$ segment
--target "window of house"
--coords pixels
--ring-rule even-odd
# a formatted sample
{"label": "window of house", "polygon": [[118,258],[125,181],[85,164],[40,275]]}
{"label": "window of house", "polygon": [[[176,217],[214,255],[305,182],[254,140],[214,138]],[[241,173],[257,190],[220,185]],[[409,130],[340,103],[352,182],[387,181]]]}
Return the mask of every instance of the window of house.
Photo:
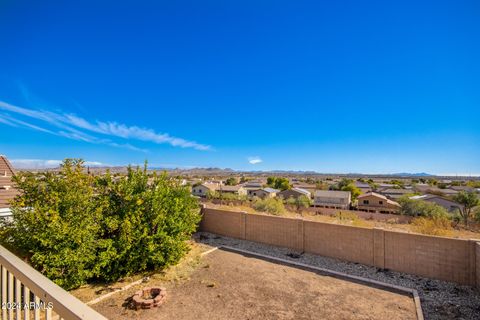
{"label": "window of house", "polygon": [[368,205],[369,204],[369,200],[363,200],[363,204]]}
{"label": "window of house", "polygon": [[256,196],[256,193],[254,191],[253,195]]}
{"label": "window of house", "polygon": [[383,205],[383,201],[379,201],[379,204],[382,205]]}
{"label": "window of house", "polygon": [[202,193],[202,190],[200,189],[197,191],[200,193]]}

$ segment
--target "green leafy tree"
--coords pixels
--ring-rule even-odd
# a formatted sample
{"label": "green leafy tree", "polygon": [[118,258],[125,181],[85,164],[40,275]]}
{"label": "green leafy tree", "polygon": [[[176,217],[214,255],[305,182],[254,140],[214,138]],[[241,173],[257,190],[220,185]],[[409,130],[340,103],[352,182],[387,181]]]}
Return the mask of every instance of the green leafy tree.
{"label": "green leafy tree", "polygon": [[83,162],[79,160],[66,159],[59,174],[48,172],[38,175],[27,172],[21,172],[14,179],[21,194],[12,202],[13,222],[7,225],[6,230],[7,236],[2,240],[25,255],[33,266],[59,285],[68,289],[76,287],[84,283],[89,279],[100,275],[100,269],[108,262],[101,259],[100,255],[108,251],[109,241],[100,238],[101,232],[102,208],[97,205],[97,197],[93,191],[94,177],[83,172]]}
{"label": "green leafy tree", "polygon": [[127,176],[114,182],[108,175],[99,179],[99,196],[103,201],[103,221],[102,228],[104,232],[103,237],[112,242],[111,248],[113,252],[109,257],[109,263],[103,266],[101,270],[101,277],[110,281],[142,271],[162,268],[177,263],[182,256],[188,251],[187,241],[195,230],[200,219],[197,201],[191,196],[188,189],[169,179],[165,173],[159,175],[155,174],[149,182],[145,166],[143,170],[139,168],[134,169],[129,166]]}
{"label": "green leafy tree", "polygon": [[281,190],[287,190],[292,188],[288,179],[283,177],[268,177],[267,180],[267,185],[270,187]]}
{"label": "green leafy tree", "polygon": [[67,289],[75,288],[91,280],[111,281],[146,270],[160,269],[177,262],[188,249],[186,241],[195,230],[200,218],[197,201],[191,196],[188,188],[181,186],[177,180],[167,178],[166,174],[158,175],[154,173],[150,181],[146,170],[128,168],[127,176],[113,177],[108,173],[100,178],[85,174],[82,160],[66,159],[59,173],[48,172],[37,175],[30,173],[21,173],[14,178],[21,194],[12,202],[13,221],[3,226],[1,242],[11,247],[28,259],[33,266],[59,285]]}
{"label": "green leafy tree", "polygon": [[232,186],[237,185],[238,183],[238,179],[234,177],[230,177],[226,179],[225,184],[225,185]]}
{"label": "green leafy tree", "polygon": [[353,180],[349,179],[343,179],[336,185],[332,186],[332,189],[335,190],[346,191],[351,192],[352,203],[353,202],[355,202],[358,197],[361,193],[361,190],[357,187],[356,186]]}
{"label": "green leafy tree", "polygon": [[477,206],[480,205],[480,200],[476,193],[472,192],[461,191],[453,197],[453,200],[462,205],[462,207],[460,210],[460,214],[463,219],[465,226],[469,225],[468,224],[468,220],[471,216],[472,212],[472,209]]}

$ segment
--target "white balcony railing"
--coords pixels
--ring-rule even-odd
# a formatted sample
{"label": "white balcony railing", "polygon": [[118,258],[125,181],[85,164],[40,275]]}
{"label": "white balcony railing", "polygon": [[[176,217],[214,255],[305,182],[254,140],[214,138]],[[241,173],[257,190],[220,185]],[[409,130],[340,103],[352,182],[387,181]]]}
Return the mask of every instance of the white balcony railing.
{"label": "white balcony railing", "polygon": [[0,294],[1,300],[0,319],[5,320],[10,320],[31,319],[35,320],[76,319],[85,319],[106,320],[106,318],[70,294],[37,271],[0,245],[0,276],[1,289]]}

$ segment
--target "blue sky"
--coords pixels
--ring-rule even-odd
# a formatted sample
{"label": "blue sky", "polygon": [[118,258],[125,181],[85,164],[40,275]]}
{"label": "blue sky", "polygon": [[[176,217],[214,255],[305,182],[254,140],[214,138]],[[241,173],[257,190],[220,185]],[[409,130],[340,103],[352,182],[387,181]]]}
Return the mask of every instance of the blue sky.
{"label": "blue sky", "polygon": [[146,158],[152,166],[178,167],[225,167],[244,170],[267,170],[272,169],[375,173],[412,172],[480,174],[480,5],[478,1],[193,1],[12,1],[0,1],[0,151],[18,164],[51,162],[68,157],[81,157],[92,163],[115,165],[142,163]]}

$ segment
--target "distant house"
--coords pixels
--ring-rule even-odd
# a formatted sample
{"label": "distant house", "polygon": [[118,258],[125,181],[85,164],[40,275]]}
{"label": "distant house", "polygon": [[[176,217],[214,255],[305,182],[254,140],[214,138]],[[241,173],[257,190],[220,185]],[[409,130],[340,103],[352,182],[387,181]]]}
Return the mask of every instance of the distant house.
{"label": "distant house", "polygon": [[425,195],[413,196],[409,198],[415,200],[420,200],[429,202],[437,204],[441,206],[451,213],[457,212],[462,209],[461,205],[453,201],[438,195],[427,194]]}
{"label": "distant house", "polygon": [[367,183],[359,181],[356,181],[354,185],[362,191],[362,193],[366,193],[372,191],[372,190],[371,186]]}
{"label": "distant house", "polygon": [[378,192],[386,196],[391,199],[396,200],[397,200],[403,196],[408,194],[412,194],[413,192],[414,191],[410,189],[392,188],[388,188],[380,191]]}
{"label": "distant house", "polygon": [[349,209],[351,201],[351,193],[347,191],[342,191],[320,190],[316,190],[314,196],[314,207],[334,208],[339,209]]}
{"label": "distant house", "polygon": [[453,189],[443,189],[433,186],[431,186],[427,184],[418,184],[414,187],[416,191],[426,194],[440,194],[446,196],[452,196],[458,194],[458,191]]}
{"label": "distant house", "polygon": [[369,192],[358,197],[357,209],[361,211],[373,212],[388,213],[398,213],[400,209],[400,204],[394,201],[389,199],[385,196],[378,193],[373,192]]}
{"label": "distant house", "polygon": [[313,193],[317,188],[316,184],[304,183],[303,183],[296,182],[292,184],[293,188],[296,188],[305,190],[311,192],[309,193]]}
{"label": "distant house", "polygon": [[257,190],[263,188],[263,183],[261,181],[253,180],[255,181],[251,180],[253,181],[248,181],[241,185],[247,190]]}
{"label": "distant house", "polygon": [[206,197],[207,196],[209,192],[213,192],[217,190],[220,186],[218,183],[204,183],[192,187],[192,194],[196,196],[202,197]]}
{"label": "distant house", "polygon": [[230,186],[222,185],[218,187],[217,192],[225,194],[226,193],[231,194],[242,195],[246,195],[247,193],[247,189],[246,189],[242,186],[239,185],[235,186]]}
{"label": "distant house", "polygon": [[12,215],[10,209],[10,201],[14,199],[18,192],[15,187],[13,183],[12,178],[15,173],[13,168],[8,160],[5,156],[0,155],[0,218]]}
{"label": "distant house", "polygon": [[458,192],[462,191],[469,192],[478,192],[478,189],[472,187],[466,186],[453,186],[449,188]]}
{"label": "distant house", "polygon": [[309,198],[311,198],[311,192],[307,190],[300,188],[294,188],[286,190],[285,190],[278,193],[277,196],[281,197],[284,199],[294,198],[296,199],[300,197],[301,196],[305,196]]}
{"label": "distant house", "polygon": [[281,191],[276,189],[270,188],[264,188],[262,189],[256,189],[248,190],[248,196],[254,197],[265,198],[271,198],[276,197],[277,193],[278,193]]}

